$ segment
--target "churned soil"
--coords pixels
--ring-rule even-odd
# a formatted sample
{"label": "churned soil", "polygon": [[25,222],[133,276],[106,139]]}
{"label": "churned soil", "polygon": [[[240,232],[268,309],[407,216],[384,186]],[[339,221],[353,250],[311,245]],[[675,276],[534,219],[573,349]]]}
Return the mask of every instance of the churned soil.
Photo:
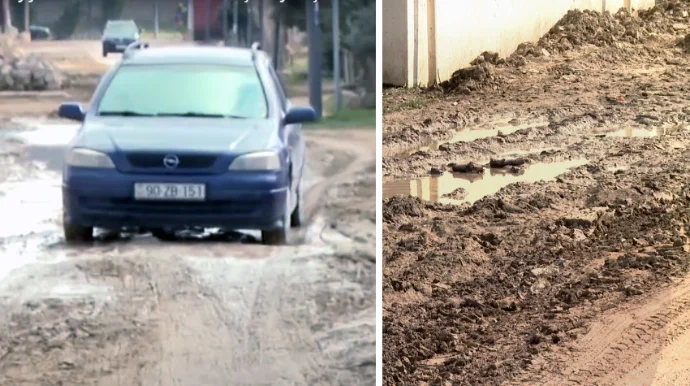
{"label": "churned soil", "polygon": [[[687,76],[690,66],[684,45],[690,1],[658,4],[653,10],[632,14],[622,11],[614,15],[571,11],[538,43],[522,45],[513,56],[500,60],[486,53],[472,64],[491,72],[483,78],[469,76],[479,70],[468,70],[438,89],[418,90],[387,89],[384,93],[383,313],[384,385],[558,385],[595,384],[620,386],[633,384],[658,385],[687,384],[690,374],[676,364],[683,363],[683,343],[690,341],[688,228],[690,209],[690,142]],[[561,162],[583,161],[554,178],[510,184],[474,202],[461,202],[477,185],[469,183],[440,195],[459,199],[454,205],[440,203],[421,193],[427,181],[439,181],[469,162],[490,169],[490,160],[526,158],[520,170]],[[409,194],[385,195],[386,183],[410,184]],[[468,172],[452,174],[470,180]],[[471,181],[489,176],[475,173]]]}

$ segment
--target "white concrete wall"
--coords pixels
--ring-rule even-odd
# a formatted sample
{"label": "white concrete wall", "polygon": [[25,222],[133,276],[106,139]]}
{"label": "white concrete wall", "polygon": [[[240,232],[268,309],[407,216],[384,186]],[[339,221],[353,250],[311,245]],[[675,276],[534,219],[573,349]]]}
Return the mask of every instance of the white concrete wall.
{"label": "white concrete wall", "polygon": [[384,37],[382,43],[382,55],[384,64],[383,69],[383,76],[384,82],[388,79],[394,84],[405,84],[408,77],[408,69],[412,68],[411,63],[408,67],[408,61],[412,53],[408,51],[408,41],[414,38],[413,29],[408,27],[408,13],[413,14],[413,9],[414,0],[383,0],[383,7],[384,11],[382,17],[382,33]]}
{"label": "white concrete wall", "polygon": [[[440,82],[448,79],[454,71],[465,66],[483,51],[497,51],[503,56],[510,55],[521,42],[536,41],[542,36],[570,9],[589,9],[614,12],[621,8],[638,9],[654,6],[656,0],[439,0],[384,0],[383,7],[383,83],[401,86],[429,85],[436,81]],[[407,41],[401,42],[402,36],[407,36]]]}

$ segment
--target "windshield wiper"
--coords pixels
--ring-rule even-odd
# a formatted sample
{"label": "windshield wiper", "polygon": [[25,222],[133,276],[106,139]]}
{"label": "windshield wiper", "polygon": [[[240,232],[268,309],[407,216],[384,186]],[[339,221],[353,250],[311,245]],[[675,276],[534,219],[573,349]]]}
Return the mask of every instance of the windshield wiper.
{"label": "windshield wiper", "polygon": [[133,111],[128,110],[124,110],[122,111],[101,111],[100,110],[99,115],[104,116],[153,116],[153,114],[141,113]]}
{"label": "windshield wiper", "polygon": [[160,113],[156,114],[157,116],[180,117],[195,117],[216,118],[221,118],[225,117],[225,116],[221,114],[203,113],[191,112],[187,112],[185,113]]}
{"label": "windshield wiper", "polygon": [[214,118],[221,118],[242,119],[248,119],[248,117],[231,115],[216,114],[212,113],[206,113],[188,112],[186,113],[159,113],[155,115],[157,116],[180,117],[191,117]]}

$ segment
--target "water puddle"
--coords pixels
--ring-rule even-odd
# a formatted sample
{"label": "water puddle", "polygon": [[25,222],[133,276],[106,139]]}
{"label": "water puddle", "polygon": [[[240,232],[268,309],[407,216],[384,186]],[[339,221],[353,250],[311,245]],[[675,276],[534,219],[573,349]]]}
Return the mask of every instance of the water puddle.
{"label": "water puddle", "polygon": [[660,136],[664,134],[662,129],[656,129],[650,130],[639,128],[627,128],[619,130],[606,134],[607,137],[637,138],[648,138]]}
{"label": "water puddle", "polygon": [[509,156],[521,156],[534,154],[547,153],[551,153],[563,150],[562,148],[554,147],[547,147],[543,148],[538,148],[527,150],[512,150],[501,153],[497,156],[493,158],[509,158]]}
{"label": "water puddle", "polygon": [[520,123],[513,118],[507,118],[501,120],[495,121],[483,126],[459,131],[449,140],[432,142],[431,144],[417,148],[409,153],[412,154],[419,151],[424,151],[437,150],[441,144],[448,143],[467,142],[471,142],[479,139],[492,137],[500,135],[508,135],[520,130],[547,125],[549,121],[541,121]]}
{"label": "water puddle", "polygon": [[9,220],[0,222],[0,240],[8,238],[55,230],[59,221],[59,216],[61,209],[61,184],[59,176],[50,176],[44,181],[36,181],[9,183],[3,184],[0,194],[0,206],[3,210],[3,216]]}
{"label": "water puddle", "polygon": [[18,140],[28,145],[39,146],[62,146],[67,145],[79,128],[80,124],[62,123],[59,121],[40,119],[22,118],[14,118],[11,122],[27,130],[18,130],[7,133],[7,137]]}
{"label": "water puddle", "polygon": [[101,295],[102,297],[106,297],[110,295],[112,291],[110,288],[104,286],[100,286],[84,284],[61,284],[54,287],[50,288],[50,295],[61,298],[79,298],[90,297],[96,295]]}
{"label": "water puddle", "polygon": [[520,174],[513,174],[501,169],[488,169],[482,174],[471,174],[447,173],[438,177],[426,177],[410,180],[400,180],[383,183],[383,198],[389,198],[396,195],[410,195],[426,201],[437,202],[447,204],[454,204],[473,203],[486,196],[494,194],[507,185],[519,182],[527,182],[550,181],[572,168],[584,165],[588,162],[585,158],[576,160],[550,163],[533,164]]}

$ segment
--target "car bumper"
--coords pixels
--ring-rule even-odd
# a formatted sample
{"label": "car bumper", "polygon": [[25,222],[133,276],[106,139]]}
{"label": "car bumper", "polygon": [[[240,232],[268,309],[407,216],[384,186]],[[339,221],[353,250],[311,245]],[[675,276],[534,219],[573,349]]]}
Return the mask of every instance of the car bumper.
{"label": "car bumper", "polygon": [[[192,176],[124,174],[114,171],[80,169],[70,171],[63,180],[63,209],[66,221],[79,225],[105,228],[138,227],[148,228],[161,227],[216,227],[228,229],[252,229],[267,230],[281,228],[286,210],[286,197],[288,188],[280,185],[280,176],[243,174],[237,175],[198,175]],[[206,185],[206,199],[202,202],[158,201],[149,201],[135,200],[133,196],[135,182],[162,183],[202,183]]]}
{"label": "car bumper", "polygon": [[130,42],[126,42],[120,43],[111,42],[105,41],[107,42],[103,42],[103,45],[104,51],[111,52],[117,52],[121,53],[124,52],[127,46],[134,42],[134,41]]}

